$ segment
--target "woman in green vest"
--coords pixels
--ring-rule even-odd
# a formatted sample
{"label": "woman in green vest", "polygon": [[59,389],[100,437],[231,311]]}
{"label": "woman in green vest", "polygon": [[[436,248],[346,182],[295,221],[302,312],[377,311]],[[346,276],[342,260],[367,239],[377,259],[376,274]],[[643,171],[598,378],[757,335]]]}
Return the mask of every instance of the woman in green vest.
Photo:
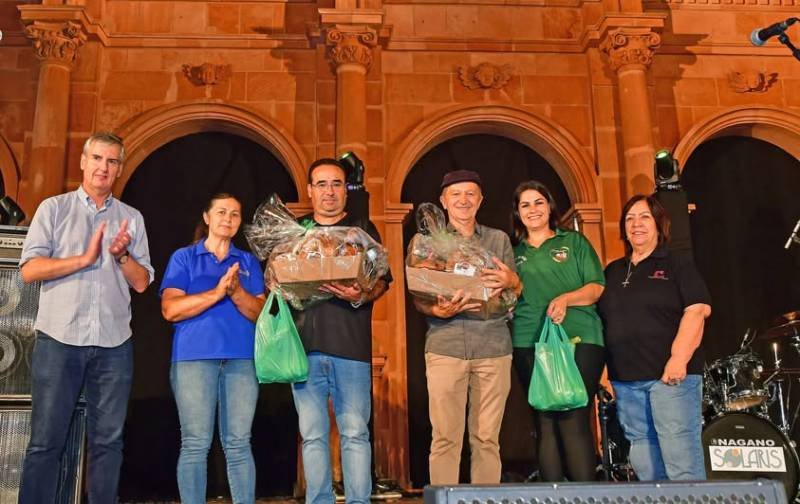
{"label": "woman in green vest", "polygon": [[602,267],[594,248],[581,233],[557,228],[558,214],[553,197],[546,187],[536,180],[521,183],[514,192],[511,236],[518,273],[523,284],[523,290],[514,312],[513,325],[513,364],[525,390],[529,389],[534,360],[534,344],[538,339],[547,315],[557,324],[561,324],[570,338],[579,338],[575,353],[575,359],[590,400],[587,406],[565,411],[535,411],[540,477],[542,481],[590,481],[596,478],[597,457],[590,422],[590,411],[604,365],[604,353],[601,321],[594,305],[602,293],[605,283]]}

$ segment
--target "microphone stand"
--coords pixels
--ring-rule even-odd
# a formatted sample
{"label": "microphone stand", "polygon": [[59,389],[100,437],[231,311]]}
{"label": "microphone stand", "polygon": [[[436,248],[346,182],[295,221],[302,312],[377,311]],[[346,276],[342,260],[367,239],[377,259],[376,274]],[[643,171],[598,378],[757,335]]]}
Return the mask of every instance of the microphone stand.
{"label": "microphone stand", "polygon": [[784,32],[777,36],[779,41],[791,50],[792,54],[796,59],[800,60],[800,50],[796,47],[793,44],[790,40],[787,34]]}

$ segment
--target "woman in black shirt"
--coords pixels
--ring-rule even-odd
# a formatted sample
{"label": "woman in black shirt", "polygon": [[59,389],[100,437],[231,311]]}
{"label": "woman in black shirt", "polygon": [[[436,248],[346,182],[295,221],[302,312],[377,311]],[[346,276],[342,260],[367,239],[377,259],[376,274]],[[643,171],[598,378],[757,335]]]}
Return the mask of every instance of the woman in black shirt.
{"label": "woman in black shirt", "polygon": [[702,358],[698,350],[702,337],[705,319],[711,314],[710,295],[690,256],[667,249],[670,220],[664,208],[654,196],[636,195],[623,208],[619,231],[624,238],[626,255],[606,267],[606,288],[597,306],[604,323],[609,375],[617,398],[618,418],[631,445],[630,461],[640,480],[705,480],[705,469],[701,442]]}

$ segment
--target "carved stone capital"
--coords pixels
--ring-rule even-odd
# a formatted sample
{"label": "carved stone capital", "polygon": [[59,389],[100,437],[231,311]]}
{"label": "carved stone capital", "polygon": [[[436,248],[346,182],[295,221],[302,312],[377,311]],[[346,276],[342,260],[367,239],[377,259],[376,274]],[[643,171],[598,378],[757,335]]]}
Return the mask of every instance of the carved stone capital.
{"label": "carved stone capital", "polygon": [[608,32],[601,45],[601,50],[607,54],[611,68],[615,71],[629,65],[638,65],[646,68],[651,65],[654,53],[661,43],[661,38],[659,34],[648,29],[620,28]]}
{"label": "carved stone capital", "polygon": [[330,55],[332,60],[336,66],[349,63],[354,63],[363,66],[366,70],[371,66],[372,60],[372,48],[378,44],[378,33],[373,29],[366,27],[344,27],[338,25],[326,30],[325,35],[326,44],[330,47]]}
{"label": "carved stone capital", "polygon": [[79,48],[87,41],[87,36],[81,24],[75,21],[57,22],[35,21],[25,27],[25,36],[32,40],[35,53],[38,59],[43,61],[54,60],[70,65],[75,62]]}
{"label": "carved stone capital", "polygon": [[472,90],[479,89],[499,89],[503,87],[511,77],[513,69],[510,65],[506,64],[499,66],[486,62],[484,62],[472,67],[463,66],[459,67],[459,76],[460,80],[465,87]]}
{"label": "carved stone capital", "polygon": [[201,65],[195,66],[188,64],[182,65],[183,72],[191,83],[197,86],[204,86],[215,85],[228,79],[232,74],[232,68],[230,64],[224,65],[217,65],[206,62]]}

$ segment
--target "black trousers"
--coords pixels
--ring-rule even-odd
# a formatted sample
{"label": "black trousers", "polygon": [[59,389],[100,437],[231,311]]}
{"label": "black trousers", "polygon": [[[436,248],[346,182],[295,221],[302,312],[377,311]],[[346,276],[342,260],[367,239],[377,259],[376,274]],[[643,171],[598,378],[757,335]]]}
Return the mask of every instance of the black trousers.
{"label": "black trousers", "polygon": [[[575,353],[575,360],[585,386],[589,400],[587,406],[571,410],[554,412],[534,411],[540,475],[542,481],[550,482],[571,481],[592,481],[596,479],[597,456],[590,422],[594,401],[605,361],[605,348],[593,344],[577,343]],[[534,348],[513,348],[513,364],[527,397],[534,364]]]}

